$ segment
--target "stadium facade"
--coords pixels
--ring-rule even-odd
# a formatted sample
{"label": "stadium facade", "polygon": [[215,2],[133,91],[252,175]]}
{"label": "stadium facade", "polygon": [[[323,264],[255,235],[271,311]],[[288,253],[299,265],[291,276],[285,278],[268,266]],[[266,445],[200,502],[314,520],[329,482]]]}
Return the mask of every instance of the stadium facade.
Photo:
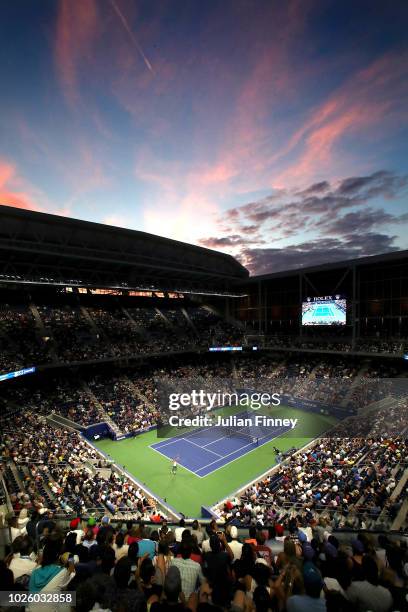
{"label": "stadium facade", "polygon": [[[343,296],[347,304],[347,320],[344,329],[336,331],[336,336],[349,339],[354,351],[360,338],[403,338],[408,336],[408,251],[401,251],[259,276],[250,277],[248,271],[230,255],[141,232],[3,206],[0,211],[0,288],[28,288],[32,291],[68,287],[74,290],[110,290],[117,295],[127,296],[139,291],[151,296],[177,294],[213,305],[227,318],[243,326],[254,342],[262,343],[264,335],[310,338],[316,335],[316,331],[302,326],[301,316],[302,302],[322,296]],[[333,340],[334,328],[319,329],[319,339]]]}
{"label": "stadium facade", "polygon": [[[168,465],[173,453],[164,441],[157,442],[157,378],[197,376],[206,382],[222,377],[235,380],[283,374],[285,404],[295,411],[295,417],[308,413],[308,424],[297,438],[283,437],[278,443],[284,461],[307,444],[309,449],[335,423],[353,419],[353,434],[364,439],[371,433],[407,431],[405,392],[383,384],[376,402],[367,390],[367,375],[404,376],[408,313],[408,251],[254,277],[231,256],[148,234],[19,209],[0,207],[0,385],[0,422],[6,427],[6,445],[40,434],[42,465],[32,468],[42,484],[42,466],[56,462],[52,449],[55,428],[66,441],[73,435],[93,475],[81,474],[77,455],[72,458],[75,474],[86,483],[98,513],[108,509],[112,516],[117,514],[117,500],[101,505],[99,496],[106,483],[98,478],[100,453],[107,452],[115,460],[115,479],[127,478],[148,498],[155,498],[160,510],[175,518],[180,509],[191,516],[198,516],[198,503],[207,514],[211,505],[223,514],[222,496],[244,491],[263,474],[273,478],[280,468],[267,448],[273,438],[256,435],[244,440],[226,436],[229,446],[207,448],[208,440],[193,444],[184,476],[187,487],[169,490]],[[302,326],[302,304],[328,303],[333,299],[346,300],[346,325],[310,327]],[[19,474],[20,461],[8,460],[3,488],[15,495],[22,494],[37,447],[29,447]],[[403,508],[404,483],[401,477],[386,525],[404,525],[408,503]],[[57,508],[60,501],[47,488],[33,484],[32,497],[44,497]],[[402,441],[395,451],[401,475],[404,471]],[[351,432],[348,425],[339,430],[339,449]],[[352,441],[348,448],[359,457],[363,450]],[[58,466],[53,477],[58,491],[62,476]],[[199,485],[203,501],[190,494]],[[379,419],[365,416],[375,406]],[[68,507],[76,509],[77,500],[70,498]],[[315,382],[315,373],[320,372],[321,389]],[[369,452],[377,457],[376,445]]]}
{"label": "stadium facade", "polygon": [[[301,304],[309,298],[340,295],[347,300],[347,325],[341,335],[353,338],[353,346],[358,338],[366,336],[389,337],[408,337],[408,251],[398,251],[385,254],[344,261],[254,277],[239,285],[246,295],[234,302],[234,315],[256,331],[268,334],[306,335],[308,330],[302,329],[301,320]],[[329,329],[325,336],[330,337]]]}
{"label": "stadium facade", "polygon": [[52,215],[2,206],[0,210],[0,280],[7,283],[40,285],[90,287],[120,289],[124,292],[131,290],[158,290],[163,291],[228,293],[233,281],[248,278],[248,271],[232,257],[218,252],[142,232],[124,229]]}

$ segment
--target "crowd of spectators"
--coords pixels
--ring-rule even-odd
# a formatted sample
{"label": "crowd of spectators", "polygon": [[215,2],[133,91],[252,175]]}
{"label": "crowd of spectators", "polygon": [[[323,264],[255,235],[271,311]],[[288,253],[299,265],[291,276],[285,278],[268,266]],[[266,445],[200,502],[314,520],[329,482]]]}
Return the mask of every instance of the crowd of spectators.
{"label": "crowd of spectators", "polygon": [[252,485],[240,496],[229,500],[220,508],[221,516],[228,521],[234,520],[237,525],[249,525],[255,521],[261,524],[266,524],[293,510],[306,512],[311,518],[330,513],[331,519],[337,528],[351,527],[356,528],[372,528],[377,525],[388,528],[396,517],[407,494],[407,484],[401,491],[401,495],[392,497],[394,490],[408,465],[406,457],[408,442],[404,439],[389,439],[332,438],[321,439],[306,450],[294,454],[268,476]]}
{"label": "crowd of spectators", "polygon": [[[376,541],[361,532],[348,546],[333,535],[333,530],[391,529],[408,495],[404,477],[407,466],[407,400],[395,391],[389,380],[399,374],[395,365],[343,356],[334,357],[311,354],[249,357],[222,362],[172,363],[105,375],[88,374],[82,379],[62,378],[43,385],[22,385],[5,390],[0,399],[0,502],[10,502],[14,512],[8,517],[10,554],[0,564],[1,587],[38,592],[65,590],[77,593],[77,610],[140,610],[152,612],[271,612],[399,610],[406,608],[408,562],[406,545],[384,538]],[[291,398],[349,409],[347,419],[338,423],[328,434],[299,452],[290,451],[287,457],[277,453],[278,465],[268,475],[218,507],[223,529],[212,522],[205,530],[196,522],[170,529],[163,510],[149,494],[107,461],[75,431],[53,426],[45,417],[54,412],[84,427],[110,418],[124,435],[143,431],[157,424],[160,410],[158,380],[201,381],[207,390],[231,390],[236,387],[274,391]],[[69,362],[184,350],[243,342],[243,331],[202,307],[151,308],[39,306],[40,322],[31,308],[4,305],[0,311],[0,372],[52,361]],[[363,352],[398,353],[406,349],[401,341],[364,340],[355,347]],[[329,350],[350,351],[352,346],[340,337],[325,345]],[[307,338],[292,340],[291,348],[317,348],[319,343]],[[56,519],[75,516],[67,534]],[[285,347],[286,339],[275,337],[268,346]],[[250,530],[239,541],[238,529]],[[144,520],[158,524],[150,531]]]}
{"label": "crowd of spectators", "polygon": [[79,424],[85,426],[99,422],[103,419],[104,415],[95,399],[84,389],[79,385],[75,385],[70,382],[60,379],[56,385],[49,386],[46,394],[36,389],[32,394],[29,400],[30,404],[43,414],[48,414],[54,412],[74,421]]}
{"label": "crowd of spectators", "polygon": [[2,434],[0,441],[0,453],[2,464],[3,476],[11,496],[11,502],[15,511],[26,510],[30,508],[43,512],[50,510],[57,513],[70,514],[74,512],[88,513],[92,511],[116,514],[130,514],[148,519],[151,515],[156,513],[156,502],[123,474],[115,471],[109,467],[96,450],[75,432],[49,425],[43,415],[26,410],[1,419]]}
{"label": "crowd of spectators", "polygon": [[331,437],[349,437],[352,431],[353,436],[358,438],[381,437],[386,436],[391,438],[396,437],[407,436],[408,432],[408,424],[407,420],[408,410],[408,401],[407,397],[395,399],[391,397],[387,397],[382,403],[373,407],[373,409],[368,408],[355,415],[348,417],[339,423],[327,434]]}
{"label": "crowd of spectators", "polygon": [[34,317],[31,311],[26,307],[18,307],[2,304],[0,307],[0,372],[8,372],[18,370],[22,368],[44,363],[51,360],[47,343],[40,335],[36,326]]}
{"label": "crowd of spectators", "polygon": [[101,358],[105,356],[105,352],[99,347],[92,329],[87,319],[86,319],[78,306],[68,306],[62,307],[43,305],[39,305],[38,311],[46,333],[50,339],[50,341],[58,361],[64,363]]}
{"label": "crowd of spectators", "polygon": [[[78,302],[54,305],[3,305],[0,310],[0,372],[8,372],[35,365],[53,362],[67,363],[132,357],[150,354],[204,350],[210,346],[243,345],[254,343],[250,327],[227,321],[205,306],[171,306],[166,304],[160,309],[154,306],[139,307],[131,306],[126,308],[117,302],[101,305],[82,305]],[[324,350],[347,353],[353,350],[368,353],[402,355],[408,348],[407,342],[400,338],[385,339],[378,337],[359,339],[353,347],[349,338],[341,336],[290,336],[282,334],[266,335],[259,343],[270,349],[307,349]]]}
{"label": "crowd of spectators", "polygon": [[[3,410],[1,420],[3,428],[0,450],[6,467],[6,478],[15,503],[20,503],[23,495],[28,495],[29,502],[65,512],[83,512],[96,507],[99,511],[123,512],[131,506],[134,512],[144,514],[151,501],[140,506],[138,493],[128,489],[134,485],[124,477],[123,482],[116,473],[108,474],[98,472],[98,454],[77,433],[51,427],[43,418],[51,413],[60,414],[83,426],[103,421],[108,416],[124,434],[135,433],[157,425],[160,408],[158,401],[158,380],[194,381],[210,389],[228,389],[265,384],[265,388],[301,398],[316,399],[327,404],[333,401],[344,401],[345,394],[340,392],[342,380],[354,382],[358,376],[362,385],[351,388],[359,403],[359,410],[325,434],[327,439],[319,440],[310,451],[282,464],[265,482],[255,484],[251,496],[261,494],[262,508],[258,510],[258,499],[252,509],[254,500],[244,497],[236,501],[234,513],[241,513],[245,507],[245,524],[255,519],[267,523],[275,506],[286,510],[301,504],[319,514],[327,510],[333,512],[339,524],[357,516],[360,526],[363,519],[371,525],[380,522],[389,525],[401,505],[406,488],[392,500],[392,490],[402,476],[407,444],[403,441],[407,428],[406,418],[407,404],[403,397],[392,398],[385,383],[379,384],[388,390],[377,407],[369,408],[373,398],[370,385],[371,375],[386,377],[396,373],[392,369],[364,362],[363,374],[357,362],[315,356],[311,359],[303,359],[298,356],[270,359],[266,355],[253,358],[218,361],[204,360],[194,365],[188,363],[170,364],[106,375],[89,376],[85,383],[78,378],[61,379],[42,386],[5,386],[0,402]],[[13,464],[18,471],[16,483],[9,463]],[[396,436],[393,444],[386,436]]]}
{"label": "crowd of spectators", "polygon": [[266,335],[264,339],[265,346],[269,348],[277,348],[282,349],[286,348],[293,349],[342,352],[344,353],[355,352],[394,355],[401,355],[408,350],[408,343],[406,339],[400,338],[388,338],[366,337],[356,340],[354,347],[351,338],[336,337],[332,337],[333,330],[330,328],[330,335],[325,336],[291,336],[283,334],[270,335]]}
{"label": "crowd of spectators", "polygon": [[356,343],[356,350],[361,352],[385,354],[396,354],[402,355],[408,348],[408,343],[406,339],[398,338],[393,338],[383,339],[375,337],[371,338],[360,338]]}
{"label": "crowd of spectators", "polygon": [[122,522],[112,523],[107,515],[99,521],[74,518],[65,530],[51,517],[42,518],[35,514],[23,520],[19,530],[12,528],[10,550],[0,567],[3,588],[37,593],[75,593],[76,605],[30,606],[30,610],[70,611],[153,612],[310,612],[388,612],[406,609],[407,585],[407,544],[395,538],[358,533],[350,540],[338,539],[327,522],[306,521],[296,515],[284,521],[273,520],[266,526],[255,523],[241,533],[231,522],[221,530],[214,520],[204,528],[196,521],[187,525],[183,518],[175,528],[157,517],[158,523],[149,529],[144,523]]}
{"label": "crowd of spectators", "polygon": [[[147,378],[139,377],[135,386],[127,377],[123,376],[107,380],[100,377],[96,377],[89,382],[89,387],[103,409],[116,424],[122,433],[128,433],[146,430],[157,422],[157,412],[154,405],[150,403],[148,398],[154,391],[154,382]],[[147,391],[147,397],[142,394]],[[138,394],[141,393],[142,397]]]}
{"label": "crowd of spectators", "polygon": [[3,306],[0,310],[0,372],[10,372],[29,366],[52,362],[69,363],[162,353],[197,350],[216,344],[243,343],[243,334],[238,328],[202,307],[191,307],[184,314],[181,308],[165,309],[160,310],[154,307],[137,307],[124,308],[117,304],[109,307],[93,306],[84,307],[78,304],[61,306],[40,305],[36,308],[40,319],[36,320],[29,306]]}
{"label": "crowd of spectators", "polygon": [[[90,376],[84,381],[77,377],[66,379],[61,377],[47,385],[26,388],[22,386],[13,392],[13,400],[42,414],[58,413],[84,427],[110,418],[122,433],[127,434],[145,430],[156,424],[160,407],[158,385],[166,379],[176,386],[185,385],[190,388],[233,392],[240,388],[252,388],[258,391],[275,392],[295,403],[302,400],[314,401],[319,409],[338,418],[357,415],[355,420],[344,422],[345,437],[348,431],[369,433],[375,424],[376,429],[371,431],[377,436],[404,432],[408,424],[404,422],[404,404],[400,402],[400,408],[395,414],[398,418],[388,419],[386,410],[374,412],[369,418],[358,415],[363,409],[397,393],[391,380],[399,371],[392,365],[347,360],[340,356],[334,358],[290,356],[281,359],[267,355],[257,355],[223,362],[208,360],[200,364],[178,363],[146,367],[142,370],[130,370],[125,374],[112,373]],[[388,428],[381,430],[381,425]]]}

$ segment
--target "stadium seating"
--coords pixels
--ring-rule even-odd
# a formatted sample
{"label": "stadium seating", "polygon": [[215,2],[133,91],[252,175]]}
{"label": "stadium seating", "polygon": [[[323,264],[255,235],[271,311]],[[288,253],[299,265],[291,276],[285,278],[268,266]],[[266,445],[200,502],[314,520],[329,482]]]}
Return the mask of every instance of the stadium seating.
{"label": "stadium seating", "polygon": [[[402,362],[344,354],[352,347],[342,339],[328,343],[306,339],[271,338],[267,343],[272,350],[214,361],[205,349],[212,345],[247,344],[245,332],[206,308],[195,306],[159,308],[79,303],[5,306],[0,313],[0,341],[5,348],[0,361],[2,373],[34,364],[54,366],[41,379],[3,386],[0,401],[0,505],[11,507],[7,564],[15,584],[20,550],[33,550],[33,559],[42,547],[79,557],[69,588],[82,603],[85,591],[93,601],[114,610],[144,609],[148,602],[160,612],[163,586],[178,584],[192,598],[189,604],[179,603],[177,608],[195,612],[198,601],[208,602],[209,592],[215,609],[289,610],[294,597],[316,597],[329,610],[359,610],[360,584],[373,585],[386,603],[383,610],[403,609],[406,586],[407,549],[399,532],[406,530],[407,488],[407,399],[395,391],[389,379],[403,376]],[[285,397],[316,404],[341,419],[327,434],[304,447],[279,454],[267,474],[213,507],[217,520],[202,528],[198,523],[168,527],[168,506],[149,492],[149,482],[140,483],[101,454],[79,433],[98,423],[107,423],[118,436],[131,436],[157,426],[159,416],[157,379],[204,380],[208,390],[225,390],[257,384],[260,391],[273,386]],[[364,339],[356,346],[361,353],[400,353],[405,345],[393,340],[372,342]],[[136,355],[143,356],[143,363],[124,368],[110,362]],[[155,361],[148,356],[181,352],[181,356]],[[102,579],[107,589],[103,601],[96,586]],[[197,584],[189,584],[189,571],[200,578]],[[393,532],[388,538],[372,534],[382,531]],[[72,371],[62,367],[68,364],[82,365]],[[318,352],[321,345],[337,355]],[[131,579],[138,565],[137,583]],[[110,367],[99,368],[108,359]]]}
{"label": "stadium seating", "polygon": [[50,363],[74,363],[78,362],[142,356],[146,354],[198,350],[214,345],[243,343],[242,331],[201,307],[191,307],[183,314],[181,308],[131,307],[93,305],[84,306],[79,304],[58,306],[49,304],[22,306],[3,306],[0,312],[0,346],[3,350],[0,359],[0,373],[10,372],[34,365]]}

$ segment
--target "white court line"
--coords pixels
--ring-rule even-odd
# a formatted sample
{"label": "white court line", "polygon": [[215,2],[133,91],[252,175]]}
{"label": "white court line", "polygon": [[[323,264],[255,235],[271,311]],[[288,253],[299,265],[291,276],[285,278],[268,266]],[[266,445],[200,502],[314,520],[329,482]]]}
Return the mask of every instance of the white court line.
{"label": "white court line", "polygon": [[[199,478],[203,478],[203,476],[201,476],[195,472],[185,466],[181,463],[178,464],[182,467],[182,468],[199,477]],[[163,457],[164,457],[168,460],[171,458],[169,457],[163,453],[161,453],[157,448],[156,450],[153,446],[149,446],[149,448],[150,448],[159,454]],[[169,476],[171,477],[171,472],[169,472]]]}
{"label": "white court line", "polygon": [[[237,453],[241,453],[242,450],[254,444],[254,442],[249,443],[236,449],[232,452],[225,455],[220,455],[206,448],[207,446],[219,441],[230,436],[223,436],[214,440],[207,445],[201,446],[186,438],[190,435],[202,434],[204,430],[193,432],[184,436],[177,436],[170,441],[163,444],[159,443],[161,448],[173,444],[178,441],[183,440],[198,447],[198,448],[207,450],[211,453],[219,457],[219,459],[213,461],[199,468],[197,472],[191,470],[180,463],[185,469],[199,477],[204,478],[235,461],[255,450],[261,446],[285,433],[286,433],[289,429],[281,434],[270,437],[272,433],[271,431],[263,436],[258,436],[258,443],[255,448],[240,455],[234,459],[222,464],[220,467],[213,470],[209,473],[201,476],[199,472],[216,463],[220,462],[228,457]],[[163,453],[158,449],[151,446],[149,447],[168,459],[169,457]],[[270,438],[263,443],[260,442],[266,438]],[[280,431],[278,427],[275,432]],[[241,414],[246,414],[244,410]],[[236,431],[240,432],[241,428]]]}
{"label": "white court line", "polygon": [[[243,449],[253,445],[254,443],[255,442],[251,442],[247,444],[236,449],[232,452],[219,458],[221,459],[225,459],[230,456],[242,451]],[[216,460],[206,465],[201,467],[199,471],[200,471],[219,461],[220,460]],[[263,436],[262,438],[258,438],[258,441],[263,439],[265,437],[269,437],[267,436]]]}
{"label": "white court line", "polygon": [[[199,472],[209,466],[220,461],[224,458],[240,451],[247,446],[251,446],[249,444],[236,450],[228,455],[219,457],[220,459],[199,468],[200,469],[196,472],[186,467],[180,463],[179,465],[191,473],[198,477],[202,479],[210,476],[217,471],[244,457],[258,449],[261,446],[284,435],[286,431],[280,434],[272,436],[270,439],[243,454],[241,454],[237,457],[225,463],[214,469],[210,472],[204,475],[200,475]],[[151,448],[163,457],[169,460],[169,457],[152,446],[148,447]],[[270,436],[271,432],[269,434],[259,439],[260,440]],[[181,438],[176,438],[169,443],[173,443]]]}
{"label": "white court line", "polygon": [[[186,439],[183,438],[183,440],[190,444],[191,444],[201,449],[202,450],[205,448],[201,446],[190,440]],[[223,458],[224,456],[225,455],[221,455],[213,451],[205,449],[205,452],[209,452],[219,457],[219,458]]]}
{"label": "white court line", "polygon": [[[203,476],[199,476],[201,475],[197,474],[199,477],[204,478],[208,476],[210,476],[221,469],[242,458],[255,451],[261,446],[278,438],[284,435],[286,432],[285,431],[284,433],[274,436],[268,440],[267,440],[263,443],[248,451],[244,454],[237,457],[231,460],[227,463],[220,466],[214,469],[210,472]],[[202,469],[201,467],[200,470]]]}
{"label": "white court line", "polygon": [[[220,440],[231,437],[229,436],[224,435],[214,440],[207,444],[203,445],[203,448],[205,448],[210,445],[220,441]],[[248,415],[248,411],[244,411],[235,416],[238,418],[245,418],[241,415]],[[241,428],[235,430],[239,432]]]}
{"label": "white court line", "polygon": [[[270,433],[262,437],[258,438],[258,444],[252,450],[240,455],[234,459],[213,470],[209,473],[204,476],[212,475],[217,470],[222,468],[236,460],[246,456],[251,452],[252,452],[261,446],[279,437],[289,431],[289,427],[286,431],[281,434],[273,436],[270,439],[269,437],[271,434]],[[241,451],[245,448],[252,445],[254,443],[251,443],[244,446],[240,447],[233,452],[226,455],[221,458],[223,459]],[[206,465],[201,467],[198,471],[202,471],[202,470],[219,461],[216,460]],[[269,438],[263,444],[259,444],[260,441],[265,438]]]}
{"label": "white court line", "polygon": [[[221,440],[225,438],[229,438],[232,436],[223,436],[203,446],[203,448],[205,448],[210,445],[220,441]],[[268,435],[271,435],[271,430],[269,433],[264,436],[258,436],[250,434],[245,435],[250,435],[254,438],[258,438],[259,441]],[[237,433],[241,433],[245,434],[245,429],[241,428],[239,428],[235,430]],[[274,428],[274,430],[279,431],[280,428]],[[263,433],[262,427],[261,429],[260,427],[261,433]]]}
{"label": "white court line", "polygon": [[[162,443],[160,442],[154,443],[161,446],[159,447],[162,448],[168,445],[173,444],[174,441],[180,440],[191,441],[187,438],[199,435],[205,434],[208,429],[212,430],[210,426],[210,428],[201,427],[198,431],[193,431],[186,434],[179,434],[170,440],[172,441]],[[229,436],[223,436],[212,441],[208,445],[212,444],[224,438]],[[243,411],[237,415],[236,414],[237,418],[242,417],[242,415],[247,414],[247,411]],[[205,448],[207,445],[202,446],[198,445],[201,448]]]}
{"label": "white court line", "polygon": [[[187,436],[183,436],[179,435],[179,436],[173,438],[169,441],[161,443],[161,442],[156,443],[154,444],[160,447],[158,448],[163,448],[167,446],[171,445],[178,441],[182,441],[183,440],[189,443],[193,444],[199,448],[204,449],[205,449],[205,446],[202,446],[196,443],[191,441],[188,437],[188,434]],[[223,456],[218,454],[214,452],[209,449],[208,452],[210,452],[219,456],[219,458]],[[220,439],[214,440],[217,441],[223,438],[218,438]],[[194,432],[197,433],[199,432]]]}
{"label": "white court line", "polygon": [[208,446],[215,443],[220,441],[221,440],[225,438],[228,438],[228,436],[223,436],[219,438],[218,438],[215,440],[203,446],[203,448],[207,448],[207,446]]}
{"label": "white court line", "polygon": [[184,435],[185,434],[179,434],[171,439],[170,441],[162,443],[163,442],[157,442],[154,444],[160,445],[160,448],[167,446],[178,440],[183,440],[190,441],[187,439],[191,436],[192,437],[195,435],[201,435],[207,431],[203,428],[198,431],[196,431],[190,432]]}
{"label": "white court line", "polygon": [[[183,439],[183,437],[174,437],[176,438],[172,438],[170,441],[162,443],[160,442],[155,443],[156,446],[160,445],[160,448],[173,444],[178,441]],[[150,447],[153,448],[153,445]],[[156,448],[155,450],[157,450]]]}

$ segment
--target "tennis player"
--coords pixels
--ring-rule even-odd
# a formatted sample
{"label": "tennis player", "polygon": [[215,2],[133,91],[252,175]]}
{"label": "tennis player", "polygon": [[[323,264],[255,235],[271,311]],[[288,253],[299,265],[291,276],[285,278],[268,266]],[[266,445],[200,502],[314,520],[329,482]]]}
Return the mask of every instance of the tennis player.
{"label": "tennis player", "polygon": [[178,474],[177,473],[178,464],[177,462],[177,458],[174,458],[172,462],[171,474],[174,475]]}

